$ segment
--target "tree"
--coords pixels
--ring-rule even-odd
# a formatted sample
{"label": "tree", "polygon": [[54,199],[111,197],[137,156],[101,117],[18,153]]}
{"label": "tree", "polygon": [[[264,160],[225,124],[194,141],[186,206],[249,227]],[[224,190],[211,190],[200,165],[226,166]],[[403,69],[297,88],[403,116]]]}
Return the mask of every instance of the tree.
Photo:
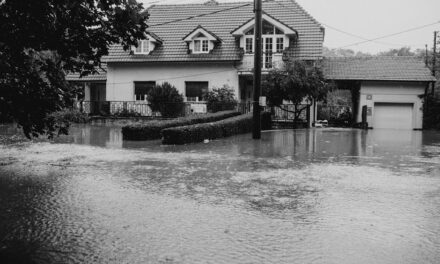
{"label": "tree", "polygon": [[144,33],[147,27],[146,22],[147,14],[142,14],[142,4],[138,4],[135,0],[48,0],[44,1],[26,0],[1,0],[0,5],[0,115],[11,118],[22,127],[27,137],[36,136],[40,134],[47,134],[51,136],[56,132],[67,132],[57,129],[55,121],[49,117],[51,113],[72,105],[72,100],[78,92],[65,81],[65,73],[70,72],[78,72],[82,75],[94,73],[99,66],[101,57],[107,54],[110,44],[120,44],[126,49],[133,45],[137,45],[137,39],[145,39]]}
{"label": "tree", "polygon": [[176,88],[167,82],[160,85],[156,85],[148,92],[147,97],[149,103],[152,110],[160,112],[163,117],[175,117],[181,114],[184,105],[183,102],[183,97]]}
{"label": "tree", "polygon": [[[282,69],[274,69],[268,73],[263,81],[263,88],[269,104],[273,106],[276,106],[286,111],[294,113],[294,121],[297,121],[303,110],[308,106],[303,104],[304,100],[308,100],[310,102],[313,100],[324,100],[330,88],[330,84],[325,81],[322,71],[319,66],[312,66],[303,61],[287,61]],[[283,106],[285,101],[293,104],[295,108],[295,111],[290,111]]]}
{"label": "tree", "polygon": [[207,92],[203,97],[207,104],[208,111],[213,112],[221,111],[226,110],[233,110],[236,105],[237,101],[235,100],[234,89],[229,87],[228,85],[224,85],[223,87],[219,88],[213,88],[212,91]]}

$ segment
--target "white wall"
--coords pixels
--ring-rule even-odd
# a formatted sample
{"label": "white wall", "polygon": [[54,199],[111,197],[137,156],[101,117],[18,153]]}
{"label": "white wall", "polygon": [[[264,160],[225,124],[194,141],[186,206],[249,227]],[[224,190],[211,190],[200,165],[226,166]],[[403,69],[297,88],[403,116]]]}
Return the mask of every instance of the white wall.
{"label": "white wall", "polygon": [[231,64],[222,63],[188,64],[177,63],[159,64],[155,64],[151,65],[138,63],[122,64],[112,63],[108,65],[107,76],[107,86],[106,101],[134,101],[134,81],[156,81],[156,85],[166,81],[175,86],[181,94],[185,96],[185,81],[208,81],[210,90],[214,87],[219,88],[226,84],[235,89],[235,97],[238,98],[239,92],[239,86],[237,69]]}
{"label": "white wall", "polygon": [[[366,81],[362,82],[360,92],[359,109],[357,117],[357,122],[362,122],[362,106],[366,105],[372,109],[371,115],[367,116],[367,121],[370,127],[373,123],[374,109],[374,103],[411,103],[414,105],[413,112],[413,124],[415,129],[421,129],[423,125],[423,101],[419,96],[424,94],[426,84],[417,82],[381,82]],[[371,100],[367,100],[368,95],[372,96]]]}

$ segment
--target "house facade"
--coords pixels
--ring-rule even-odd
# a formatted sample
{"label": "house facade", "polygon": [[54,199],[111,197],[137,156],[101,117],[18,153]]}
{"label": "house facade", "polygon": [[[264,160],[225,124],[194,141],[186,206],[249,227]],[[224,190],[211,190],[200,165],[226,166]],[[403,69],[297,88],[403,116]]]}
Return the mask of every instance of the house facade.
{"label": "house facade", "polygon": [[428,88],[435,80],[420,58],[410,57],[394,57],[362,57],[340,58],[325,58],[323,61],[323,67],[326,78],[335,81],[339,89],[345,89],[351,92],[353,100],[353,111],[355,122],[361,123],[363,110],[369,128],[382,129],[380,128],[395,129],[423,129],[423,103]]}
{"label": "house facade", "polygon": [[[138,46],[126,51],[119,45],[110,46],[109,55],[101,59],[106,65],[105,88],[88,76],[90,82],[84,79],[85,101],[130,102],[141,104],[146,101],[146,94],[153,85],[167,82],[175,86],[188,102],[200,102],[204,93],[215,88],[227,86],[234,90],[236,98],[239,102],[248,102],[252,101],[254,44],[254,15],[252,2],[228,3],[209,2],[205,4],[160,5],[151,6],[148,10],[149,15],[147,39],[139,42]],[[263,75],[275,67],[279,67],[286,59],[297,59],[315,61],[321,59],[324,36],[324,28],[293,0],[281,0],[263,2]]]}

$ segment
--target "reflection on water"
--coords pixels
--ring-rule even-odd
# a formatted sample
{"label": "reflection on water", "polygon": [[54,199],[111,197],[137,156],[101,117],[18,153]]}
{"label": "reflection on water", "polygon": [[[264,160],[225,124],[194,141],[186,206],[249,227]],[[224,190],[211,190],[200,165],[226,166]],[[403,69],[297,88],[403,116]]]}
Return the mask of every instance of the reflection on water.
{"label": "reflection on water", "polygon": [[251,140],[249,134],[198,144],[179,146],[161,146],[160,141],[138,142],[123,141],[119,126],[82,125],[73,127],[71,135],[58,138],[55,143],[34,143],[0,146],[0,258],[15,256],[17,251],[38,263],[353,263],[437,263],[440,253],[440,133],[428,131],[353,130],[344,129],[288,130],[264,132],[261,141]]}

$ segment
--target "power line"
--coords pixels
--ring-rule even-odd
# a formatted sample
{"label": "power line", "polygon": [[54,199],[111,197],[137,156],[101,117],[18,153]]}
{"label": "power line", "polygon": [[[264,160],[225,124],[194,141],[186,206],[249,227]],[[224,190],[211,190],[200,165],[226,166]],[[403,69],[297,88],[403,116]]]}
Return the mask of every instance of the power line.
{"label": "power line", "polygon": [[[322,24],[327,27],[331,29],[347,35],[350,36],[365,40],[366,41],[371,41],[370,39],[348,32],[345,31],[334,27],[324,23],[320,22]],[[408,46],[417,46],[424,45],[424,43],[416,44],[404,44],[392,43],[377,41],[373,41],[373,42],[384,45],[393,46],[401,46],[399,47]]]}
{"label": "power line", "polygon": [[[423,28],[434,25],[440,23],[440,21],[439,21],[432,23],[414,28],[413,28],[399,32],[371,39],[368,39],[358,35],[341,30],[327,24],[321,23],[322,24],[332,29],[342,33],[345,34],[365,40],[360,42],[359,42],[343,46],[336,48],[337,49],[353,46],[369,42],[373,42],[381,44],[390,45],[395,45],[393,44],[386,44],[383,42],[378,42],[377,40],[405,33]],[[294,11],[294,10],[277,1],[273,1],[283,7],[290,10],[290,11]],[[396,44],[396,46],[408,46],[406,45],[400,45]]]}
{"label": "power line", "polygon": [[206,16],[219,13],[236,9],[251,5],[254,3],[248,3],[243,5],[226,8],[210,12],[184,18],[180,19],[177,19],[169,21],[151,25],[149,25],[150,27],[159,26],[183,21],[192,19]]}
{"label": "power line", "polygon": [[363,41],[354,43],[347,45],[343,45],[345,46],[338,47],[338,49],[343,48],[349,47],[365,43],[369,42],[373,42],[380,39],[387,38],[405,33],[417,30],[431,26],[438,24],[440,24],[440,20],[436,22],[432,23],[416,27],[412,28],[402,31],[394,33],[381,36],[376,38]]}

